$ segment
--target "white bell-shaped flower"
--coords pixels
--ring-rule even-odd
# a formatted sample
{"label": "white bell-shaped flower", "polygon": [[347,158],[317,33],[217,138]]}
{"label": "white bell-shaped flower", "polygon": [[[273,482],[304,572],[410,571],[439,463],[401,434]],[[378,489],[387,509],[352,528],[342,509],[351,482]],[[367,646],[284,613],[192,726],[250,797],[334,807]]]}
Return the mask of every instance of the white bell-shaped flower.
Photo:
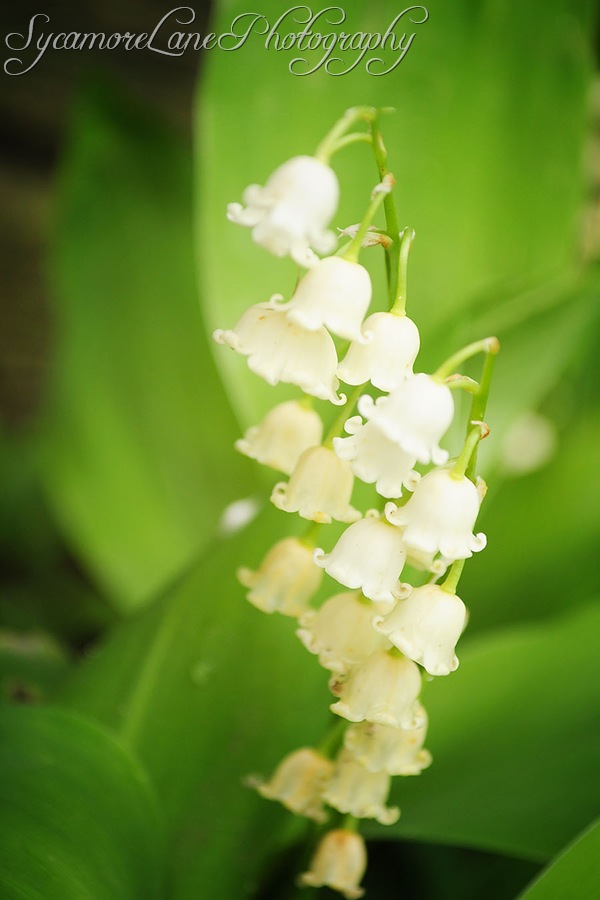
{"label": "white bell-shaped flower", "polygon": [[324,789],[323,796],[324,802],[340,812],[353,815],[358,818],[373,818],[385,825],[391,825],[399,819],[400,811],[397,807],[389,808],[384,805],[389,793],[391,777],[385,772],[373,772],[368,770],[359,763],[348,750],[342,750],[336,760],[333,772]]}
{"label": "white bell-shaped flower", "polygon": [[333,340],[325,328],[309,331],[290,321],[285,312],[277,308],[274,300],[267,303],[256,304],[247,310],[232,330],[217,329],[213,335],[214,341],[225,345],[248,357],[248,367],[273,386],[280,382],[295,384],[308,394],[341,406],[346,400],[345,395],[337,396],[339,381],[335,373],[337,366],[337,354]]}
{"label": "white bell-shaped flower", "polygon": [[401,527],[405,546],[428,554],[439,552],[449,561],[467,558],[474,552],[481,551],[486,545],[486,537],[483,533],[473,534],[473,529],[479,511],[480,501],[475,485],[465,476],[455,477],[449,469],[435,469],[422,478],[406,505],[397,508],[393,503],[387,503],[385,513],[389,522]]}
{"label": "white bell-shaped flower", "polygon": [[267,613],[278,612],[295,618],[306,610],[309,601],[318,589],[322,578],[322,572],[314,563],[312,550],[295,537],[288,537],[278,542],[270,549],[256,572],[242,567],[237,572],[238,579],[243,586],[250,589],[247,598],[255,607]]}
{"label": "white bell-shaped flower", "polygon": [[407,557],[400,530],[390,525],[373,510],[363,519],[355,523],[345,530],[330,553],[326,554],[321,548],[315,550],[314,557],[316,563],[341,584],[353,590],[360,589],[369,599],[382,602],[390,606],[406,592],[398,580]]}
{"label": "white bell-shaped flower", "polygon": [[369,341],[353,342],[338,368],[338,377],[347,384],[359,385],[369,381],[376,387],[385,392],[390,392],[413,374],[413,365],[420,347],[420,338],[418,328],[410,318],[389,312],[378,312],[371,315],[364,321],[362,331],[365,336],[370,337]]}
{"label": "white bell-shaped flower", "polygon": [[466,609],[462,600],[454,594],[448,592],[436,584],[428,584],[412,590],[408,598],[400,601],[393,611],[385,616],[374,616],[373,627],[392,642],[404,655],[423,666],[431,676],[443,676],[455,671],[459,664],[455,651],[455,646],[466,624]]}
{"label": "white bell-shaped flower", "polygon": [[345,431],[352,436],[345,438],[333,438],[333,448],[341,459],[348,460],[354,474],[364,482],[370,484],[375,483],[377,492],[386,498],[401,497],[403,486],[413,491],[420,477],[413,469],[417,457],[408,453],[383,433],[373,421],[362,424],[361,416],[354,416],[345,423]]}
{"label": "white bell-shaped flower", "polygon": [[369,273],[362,265],[336,256],[332,256],[321,260],[309,270],[299,282],[292,299],[280,308],[286,310],[290,320],[309,330],[316,330],[324,326],[333,333],[345,339],[364,343],[366,339],[362,334],[361,327],[371,301],[372,287]]}
{"label": "white bell-shaped flower", "polygon": [[338,457],[332,449],[324,446],[308,448],[301,456],[288,483],[282,482],[275,485],[270,499],[276,507],[287,512],[297,512],[301,517],[321,523],[330,523],[333,519],[343,522],[355,522],[360,516],[360,512],[354,509],[350,504],[354,478],[349,464]]}
{"label": "white bell-shaped flower", "polygon": [[419,727],[423,722],[422,710],[417,701],[421,688],[421,676],[417,664],[394,651],[378,650],[351,671],[348,678],[341,686],[339,700],[330,706],[333,712],[352,722],[367,721],[409,729]]}
{"label": "white bell-shaped flower", "polygon": [[300,876],[299,883],[304,886],[317,887],[327,886],[340,893],[348,900],[358,900],[365,894],[359,885],[367,866],[367,854],[364,840],[359,833],[348,829],[337,829],[326,833],[321,840],[311,861],[309,870]]}
{"label": "white bell-shaped flower", "polygon": [[292,473],[301,454],[310,447],[320,445],[324,426],[318,413],[299,402],[293,400],[279,404],[269,411],[260,424],[247,429],[243,438],[236,441],[235,446],[238,451],[247,456],[288,475]]}
{"label": "white bell-shaped flower", "polygon": [[377,649],[389,646],[387,640],[370,626],[377,605],[365,599],[360,592],[346,592],[330,597],[318,610],[307,610],[299,619],[300,628],[295,632],[308,650],[318,656],[320,664],[330,671],[341,674],[362,661]]}
{"label": "white bell-shaped flower", "polygon": [[277,168],[268,179],[265,186],[251,185],[245,190],[243,197],[245,206],[235,203],[228,204],[227,215],[230,221],[251,228],[254,241],[277,256],[290,255],[299,265],[307,267],[315,263],[317,258],[310,248],[322,253],[330,252],[335,245],[335,236],[325,229],[338,207],[339,187],[336,175],[328,165],[310,156],[298,156],[289,160]]}
{"label": "white bell-shaped flower", "polygon": [[413,729],[405,729],[365,721],[353,724],[345,731],[344,744],[358,762],[371,772],[385,772],[392,776],[399,775],[404,776],[417,775],[432,763],[431,754],[423,746],[426,736],[428,722],[425,710],[421,706],[420,713],[424,723]]}
{"label": "white bell-shaped flower", "polygon": [[388,395],[375,401],[367,395],[360,398],[358,405],[359,412],[368,420],[374,422],[384,434],[423,464],[433,461],[437,465],[445,463],[449,454],[439,447],[439,441],[451,424],[454,413],[454,403],[451,391],[446,385],[425,374],[417,374],[405,380]]}
{"label": "white bell-shaped flower", "polygon": [[323,804],[323,791],[334,770],[334,763],[312,748],[301,748],[285,757],[279,765],[271,778],[268,782],[257,782],[253,784],[263,797],[281,802],[291,812],[322,822],[327,818]]}

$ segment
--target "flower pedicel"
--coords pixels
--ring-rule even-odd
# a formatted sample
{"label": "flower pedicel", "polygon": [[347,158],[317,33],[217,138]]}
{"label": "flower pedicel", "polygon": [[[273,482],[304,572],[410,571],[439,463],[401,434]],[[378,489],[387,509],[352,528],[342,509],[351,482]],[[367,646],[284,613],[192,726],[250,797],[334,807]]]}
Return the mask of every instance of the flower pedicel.
{"label": "flower pedicel", "polygon": [[[242,567],[237,575],[254,607],[298,619],[298,637],[330,675],[332,725],[318,748],[289,749],[269,781],[253,780],[253,785],[265,797],[279,801],[293,813],[326,824],[307,871],[298,877],[300,886],[329,886],[350,900],[363,896],[360,882],[367,865],[366,847],[358,828],[363,817],[392,825],[400,810],[386,805],[391,778],[417,775],[432,763],[426,747],[427,714],[420,700],[423,678],[446,677],[457,668],[456,644],[466,624],[466,607],[455,593],[465,560],[485,546],[485,536],[473,531],[486,486],[475,476],[477,445],[490,432],[483,420],[498,343],[495,338],[482,339],[452,354],[434,373],[413,372],[421,341],[416,323],[406,315],[408,256],[415,232],[399,229],[386,153],[379,131],[379,110],[359,106],[348,111],[319,145],[314,156],[295,156],[275,170],[263,188],[252,184],[244,193],[244,205],[229,204],[228,219],[252,229],[253,241],[277,256],[288,256],[307,269],[287,303],[281,295],[247,309],[233,329],[215,331],[215,340],[246,356],[251,370],[272,385],[283,382],[300,388],[304,396],[276,405],[235,444],[239,451],[287,475],[290,480],[276,484],[270,499],[282,511],[309,520],[303,535],[282,537],[267,551],[256,572]],[[338,229],[347,242],[332,256],[335,243],[329,227],[338,205],[339,187],[329,160],[353,140],[371,144],[381,176],[360,225]],[[453,460],[440,444],[455,417],[454,390],[467,390],[473,398],[464,441]],[[386,253],[389,311],[371,312],[371,277],[358,255]],[[355,477],[371,485],[378,508],[363,512],[351,505]],[[325,433],[320,415],[312,406],[312,397],[345,407]],[[459,373],[462,362],[480,353],[486,356],[480,383]],[[319,606],[313,601],[325,573],[342,587]],[[348,525],[335,542],[326,530],[333,519]],[[399,582],[406,565],[418,567],[415,585]],[[372,224],[382,203],[385,209],[385,229]],[[349,400],[339,391],[340,380],[353,387]],[[372,388],[385,393],[373,400]]]}

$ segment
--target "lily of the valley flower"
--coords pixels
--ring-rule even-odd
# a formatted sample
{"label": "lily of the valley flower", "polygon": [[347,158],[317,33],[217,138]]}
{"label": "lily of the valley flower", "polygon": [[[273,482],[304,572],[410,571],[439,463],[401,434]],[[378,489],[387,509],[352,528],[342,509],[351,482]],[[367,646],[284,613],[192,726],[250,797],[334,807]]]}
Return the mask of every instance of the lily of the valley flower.
{"label": "lily of the valley flower", "polygon": [[301,875],[299,880],[302,885],[314,887],[327,886],[339,892],[348,900],[357,900],[365,894],[359,885],[367,867],[367,855],[364,840],[359,833],[346,829],[337,829],[324,834],[311,861],[309,870]]}
{"label": "lily of the valley flower", "polygon": [[454,402],[449,387],[422,373],[406,379],[388,395],[375,401],[367,395],[360,398],[358,408],[362,416],[376,424],[384,434],[421,463],[426,464],[432,461],[437,465],[445,463],[449,454],[439,447],[439,441],[451,424],[454,412]]}
{"label": "lily of the valley flower", "polygon": [[339,189],[336,175],[330,167],[311,156],[299,156],[291,159],[277,168],[268,179],[265,186],[251,185],[245,190],[243,196],[245,207],[238,203],[229,203],[227,213],[230,221],[251,228],[254,241],[277,256],[290,255],[299,265],[309,267],[318,261],[311,248],[321,253],[330,252],[335,245],[335,236],[325,229],[338,207]]}
{"label": "lily of the valley flower", "polygon": [[338,377],[347,384],[358,385],[369,381],[376,387],[383,391],[388,392],[399,386],[405,379],[413,374],[413,365],[420,346],[420,338],[418,328],[408,316],[399,316],[389,312],[379,312],[371,315],[364,321],[362,331],[370,340],[352,344],[338,368]]}
{"label": "lily of the valley flower", "polygon": [[333,712],[352,722],[366,721],[410,729],[423,724],[422,710],[417,701],[421,688],[421,677],[417,664],[394,651],[378,650],[351,671],[347,680],[341,685],[340,699],[329,707]]}
{"label": "lily of the valley flower", "polygon": [[300,281],[291,300],[279,308],[287,310],[289,319],[308,330],[316,330],[324,326],[339,337],[363,343],[367,340],[360,329],[371,301],[372,289],[369,273],[362,265],[336,256],[331,256],[316,263]]}
{"label": "lily of the valley flower", "polygon": [[276,507],[287,512],[298,512],[301,517],[321,523],[330,523],[333,519],[343,522],[355,522],[361,514],[350,505],[350,499],[353,487],[354,479],[350,466],[346,461],[339,458],[332,449],[323,446],[309,448],[301,455],[288,483],[282,482],[275,485],[270,499]]}
{"label": "lily of the valley flower", "polygon": [[389,524],[375,512],[371,511],[365,518],[355,523],[345,530],[331,552],[327,554],[320,548],[314,551],[315,562],[342,585],[355,590],[360,588],[368,599],[385,603],[389,606],[404,595],[404,587],[398,582],[407,556],[400,530]]}
{"label": "lily of the valley flower", "polygon": [[346,731],[344,737],[344,745],[361,765],[373,772],[385,772],[392,776],[397,775],[405,776],[416,775],[432,763],[431,753],[423,748],[427,730],[427,716],[425,710],[420,706],[420,714],[423,719],[423,724],[416,728],[410,730],[365,721],[352,724]]}
{"label": "lily of the valley flower", "polygon": [[305,816],[319,822],[325,821],[326,815],[323,804],[323,791],[334,769],[333,763],[312,748],[302,748],[283,758],[269,782],[255,784],[260,794],[269,799],[277,800],[294,813]]}
{"label": "lily of the valley flower", "polygon": [[390,776],[385,772],[373,772],[368,770],[358,762],[348,750],[342,750],[336,759],[333,772],[324,789],[323,798],[327,804],[340,812],[353,815],[358,818],[373,818],[385,825],[393,824],[399,818],[400,810],[396,807],[389,808],[385,806],[390,786]]}
{"label": "lily of the valley flower", "polygon": [[278,612],[295,618],[306,610],[310,599],[318,589],[322,578],[322,572],[314,563],[312,550],[296,538],[288,537],[276,543],[268,552],[256,572],[242,567],[237,572],[238,579],[243,586],[250,589],[247,598],[255,607],[267,613]]}
{"label": "lily of the valley flower", "polygon": [[346,400],[345,395],[337,396],[339,381],[335,373],[337,368],[337,354],[333,340],[325,328],[309,331],[289,320],[286,313],[277,307],[274,299],[267,303],[256,304],[246,311],[232,330],[217,329],[213,335],[214,340],[248,357],[248,367],[273,386],[280,382],[295,384],[311,395],[341,406]]}
{"label": "lily of the valley flower", "polygon": [[422,478],[406,505],[397,508],[393,503],[387,503],[385,513],[389,522],[402,527],[403,541],[406,546],[426,554],[439,552],[449,561],[467,558],[474,552],[481,551],[486,545],[486,537],[484,533],[473,534],[473,529],[479,510],[480,502],[476,486],[465,476],[456,476],[448,469],[435,469]]}
{"label": "lily of the valley flower", "polygon": [[384,497],[391,498],[401,497],[403,486],[413,491],[420,477],[413,469],[417,457],[408,453],[384,434],[373,421],[362,424],[361,416],[354,416],[345,423],[345,431],[352,436],[345,438],[333,438],[334,450],[341,459],[348,460],[354,474],[367,484],[375,483],[377,492]]}
{"label": "lily of the valley flower", "polygon": [[456,670],[459,664],[455,651],[455,646],[466,624],[466,609],[463,600],[436,584],[428,584],[412,590],[407,599],[401,600],[392,612],[385,616],[374,616],[373,627],[392,642],[405,656],[422,665],[432,676],[444,676]]}
{"label": "lily of the valley flower", "polygon": [[367,600],[358,592],[339,593],[329,599],[317,610],[307,610],[299,619],[300,628],[295,632],[310,652],[318,655],[320,664],[325,668],[336,673],[345,673],[348,669],[362,661],[376,650],[390,645],[386,639],[371,627],[371,620],[377,605]]}
{"label": "lily of the valley flower", "polygon": [[292,473],[301,454],[307,449],[321,444],[323,429],[322,420],[316,412],[297,401],[287,401],[272,408],[259,425],[250,427],[241,439],[236,440],[235,446],[238,451],[247,456],[288,475]]}

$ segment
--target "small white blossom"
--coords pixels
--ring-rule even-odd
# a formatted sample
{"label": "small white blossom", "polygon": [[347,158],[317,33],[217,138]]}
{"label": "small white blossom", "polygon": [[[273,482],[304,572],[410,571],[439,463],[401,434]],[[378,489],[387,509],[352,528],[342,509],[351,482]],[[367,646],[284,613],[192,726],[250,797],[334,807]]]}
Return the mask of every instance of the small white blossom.
{"label": "small white blossom", "polygon": [[413,729],[404,729],[365,721],[352,724],[346,731],[344,737],[345,746],[360,764],[371,771],[404,776],[417,775],[431,764],[431,754],[423,748],[427,730],[427,716],[425,710],[420,707],[423,724]]}
{"label": "small white blossom", "polygon": [[323,791],[334,769],[333,763],[312,748],[301,748],[285,757],[277,768],[269,782],[256,782],[252,783],[261,795],[267,798],[281,802],[286,808],[296,814],[305,816],[319,822],[325,821],[326,815],[323,804]]}
{"label": "small white blossom", "polygon": [[313,409],[307,408],[300,402],[292,400],[279,404],[269,411],[260,424],[249,428],[241,439],[237,440],[235,444],[236,449],[243,454],[288,475],[292,473],[300,456],[306,449],[320,444],[322,439],[323,425],[320,417]]}
{"label": "small white blossom", "polygon": [[407,657],[420,664],[433,676],[443,676],[455,671],[459,664],[455,651],[455,646],[466,624],[466,609],[462,600],[457,596],[446,591],[438,584],[428,584],[412,590],[408,598],[400,601],[393,611],[385,616],[374,616],[373,627],[392,642]]}
{"label": "small white blossom", "polygon": [[371,621],[376,605],[366,599],[358,592],[349,592],[335,595],[327,600],[318,610],[307,610],[299,619],[300,628],[295,632],[308,650],[318,656],[320,664],[325,668],[336,673],[345,673],[348,669],[362,661],[378,648],[389,646],[389,642],[371,627]]}
{"label": "small white blossom", "polygon": [[346,403],[345,395],[337,396],[339,381],[335,374],[337,366],[337,354],[333,340],[324,327],[314,331],[309,331],[290,321],[285,312],[278,309],[273,298],[270,302],[253,305],[246,311],[232,330],[217,329],[213,335],[214,340],[248,357],[248,367],[273,386],[280,382],[295,384],[309,394],[339,405]]}
{"label": "small white blossom", "polygon": [[334,450],[341,459],[349,460],[353,473],[364,482],[370,484],[375,483],[377,492],[387,498],[401,497],[403,486],[413,491],[420,476],[412,469],[416,462],[416,457],[408,453],[384,434],[373,421],[362,424],[361,416],[354,416],[345,423],[345,431],[352,436],[345,438],[338,437],[333,439]]}
{"label": "small white blossom", "polygon": [[379,649],[350,672],[348,679],[341,686],[339,700],[330,707],[333,712],[352,722],[367,721],[409,729],[417,727],[423,723],[422,711],[417,701],[421,688],[421,676],[417,665],[412,661],[394,652]]}
{"label": "small white blossom", "polygon": [[402,527],[403,539],[406,547],[428,554],[439,552],[449,561],[466,558],[486,547],[486,537],[482,532],[476,535],[472,532],[479,510],[480,502],[475,485],[466,476],[456,478],[449,469],[435,469],[423,477],[405,506],[397,507],[392,503],[386,504],[386,516],[391,523]]}
{"label": "small white blossom", "polygon": [[367,395],[360,398],[358,405],[359,412],[368,420],[374,422],[384,434],[423,464],[433,461],[437,465],[445,463],[449,454],[440,448],[438,443],[451,424],[454,413],[454,402],[449,388],[426,374],[417,374],[405,380],[388,395],[375,401]]}
{"label": "small white blossom", "polygon": [[336,829],[325,834],[321,840],[311,861],[309,870],[300,876],[299,881],[301,885],[315,887],[327,886],[339,892],[348,900],[359,900],[365,893],[358,885],[365,872],[367,864],[367,854],[364,840],[359,833],[345,829]]}
{"label": "small white blossom", "polygon": [[420,338],[418,328],[408,316],[398,316],[390,312],[379,312],[371,315],[363,323],[363,333],[371,338],[368,342],[352,343],[345,357],[338,366],[338,377],[347,384],[358,385],[370,381],[373,385],[383,391],[392,391],[413,374],[413,365],[420,346]]}
{"label": "small white blossom", "polygon": [[307,330],[316,330],[324,326],[333,333],[345,339],[364,343],[366,339],[362,334],[361,327],[371,301],[372,289],[371,281],[368,271],[360,264],[336,256],[332,256],[321,260],[305,274],[299,282],[291,301],[279,307],[287,311],[289,319]]}
{"label": "small white blossom", "polygon": [[325,229],[338,207],[339,189],[336,175],[328,165],[310,156],[299,156],[291,159],[277,168],[268,179],[265,186],[251,185],[244,191],[243,199],[245,204],[232,203],[228,205],[227,214],[230,221],[251,228],[254,241],[277,256],[289,255],[301,266],[309,267],[316,262],[317,258],[310,248],[322,253],[330,252],[335,245],[335,236]]}
{"label": "small white blossom", "polygon": [[321,523],[330,523],[333,519],[343,522],[353,522],[360,518],[360,512],[354,509],[350,504],[354,478],[349,464],[338,457],[332,449],[324,446],[310,447],[301,455],[288,483],[282,482],[275,485],[270,499],[276,507],[287,512],[298,512],[301,517]]}
{"label": "small white blossom", "polygon": [[243,586],[250,589],[247,598],[254,606],[266,613],[278,612],[288,616],[297,617],[307,608],[308,602],[318,589],[323,574],[313,561],[313,551],[295,537],[288,537],[275,544],[267,553],[256,572],[242,567],[237,572],[238,579]]}
{"label": "small white blossom", "polygon": [[327,554],[320,548],[314,552],[315,562],[342,585],[352,589],[361,589],[368,599],[384,602],[389,605],[404,595],[404,590],[398,580],[405,562],[406,554],[400,530],[390,525],[376,513],[370,513],[363,519],[355,523],[345,530],[331,552]]}
{"label": "small white blossom", "polygon": [[373,818],[385,825],[390,825],[398,820],[401,811],[396,807],[389,808],[384,805],[390,789],[390,776],[384,772],[373,772],[366,769],[346,750],[342,750],[335,762],[335,768],[324,790],[323,797],[325,803],[343,813],[350,814],[358,818]]}

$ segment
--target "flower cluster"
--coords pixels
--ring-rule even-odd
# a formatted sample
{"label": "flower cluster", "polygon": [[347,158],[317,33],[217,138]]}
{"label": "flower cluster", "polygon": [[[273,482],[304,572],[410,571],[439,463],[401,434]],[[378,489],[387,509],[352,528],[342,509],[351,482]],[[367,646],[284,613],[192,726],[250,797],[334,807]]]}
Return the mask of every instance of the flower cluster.
{"label": "flower cluster", "polygon": [[[277,405],[235,445],[239,451],[289,477],[272,488],[272,504],[311,522],[303,537],[285,537],[268,550],[256,572],[242,567],[237,574],[257,609],[298,619],[298,638],[329,674],[334,726],[318,749],[304,747],[286,756],[268,781],[255,782],[262,796],[278,800],[294,813],[335,826],[324,834],[301,884],[333,887],[349,899],[363,895],[359,884],[366,867],[366,851],[356,821],[368,817],[388,825],[398,820],[399,808],[386,805],[392,777],[416,775],[432,763],[426,748],[427,714],[420,701],[423,677],[447,676],[458,667],[457,645],[468,615],[455,589],[465,560],[485,547],[485,535],[474,530],[486,486],[474,474],[477,443],[489,431],[482,420],[497,343],[492,337],[463,348],[432,373],[413,372],[420,345],[419,329],[406,314],[406,261],[414,233],[394,230],[393,177],[384,173],[360,227],[341,231],[352,239],[334,255],[320,259],[313,253],[333,250],[327,227],[337,207],[338,184],[327,158],[353,137],[340,138],[354,122],[366,119],[373,148],[381,154],[376,110],[350,110],[322,144],[318,157],[295,157],[276,170],[263,189],[252,185],[245,194],[246,207],[230,205],[229,218],[251,228],[256,242],[277,255],[288,254],[307,269],[287,303],[279,294],[249,309],[231,331],[215,331],[215,340],[246,356],[251,370],[273,385],[281,381],[301,388],[305,397]],[[357,261],[362,248],[379,244],[397,260],[386,268],[392,274],[390,311],[369,313],[372,291],[368,270]],[[454,459],[440,445],[455,416],[454,389],[467,389],[474,397],[463,447]],[[312,397],[347,406],[325,435],[321,418],[312,407]],[[479,352],[487,354],[481,384],[454,372],[463,361]],[[363,513],[351,505],[355,478],[373,486],[373,508]],[[316,531],[334,521],[348,525],[329,551],[315,545]],[[376,241],[368,228],[381,202],[386,201],[387,240]],[[317,606],[313,602],[325,573],[342,587]],[[339,390],[340,380],[353,388],[349,402]],[[412,584],[400,580],[410,571]]]}

